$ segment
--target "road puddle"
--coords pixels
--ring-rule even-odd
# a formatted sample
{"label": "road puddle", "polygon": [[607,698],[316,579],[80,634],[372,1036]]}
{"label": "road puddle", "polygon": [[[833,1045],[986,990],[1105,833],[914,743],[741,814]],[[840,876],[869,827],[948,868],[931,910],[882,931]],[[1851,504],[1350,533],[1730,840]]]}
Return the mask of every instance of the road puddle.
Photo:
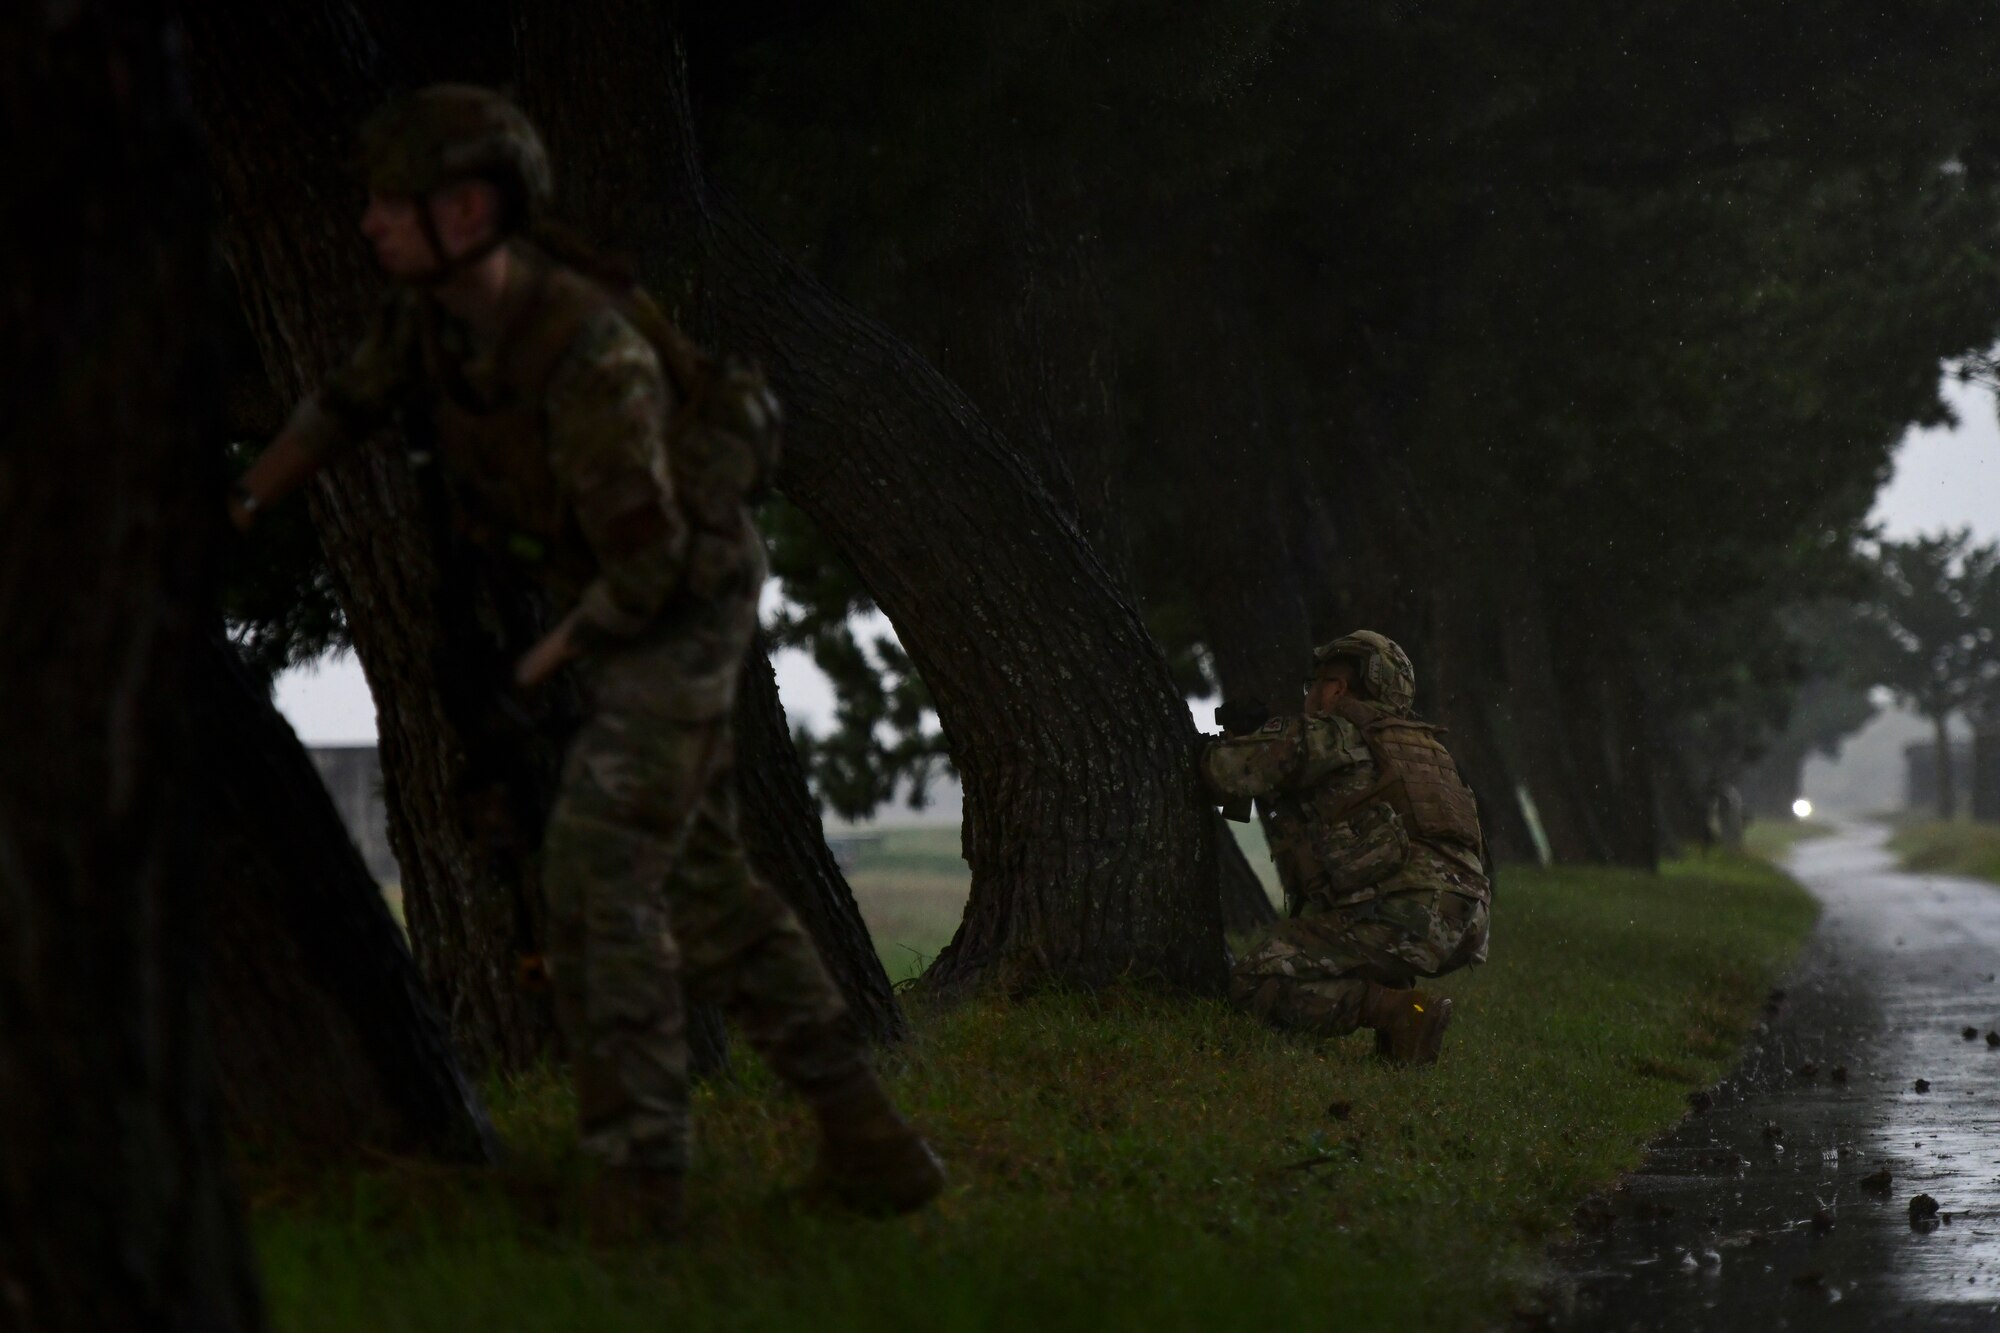
{"label": "road puddle", "polygon": [[1577,1330],[2000,1329],[2000,1049],[1983,1038],[2000,1027],[2000,886],[1895,872],[1878,828],[1857,828],[1798,846],[1791,869],[1825,903],[1825,918],[1737,1071],[1650,1152],[1643,1169],[1578,1213],[1579,1239],[1558,1256],[1561,1276],[1548,1293],[1552,1328]]}

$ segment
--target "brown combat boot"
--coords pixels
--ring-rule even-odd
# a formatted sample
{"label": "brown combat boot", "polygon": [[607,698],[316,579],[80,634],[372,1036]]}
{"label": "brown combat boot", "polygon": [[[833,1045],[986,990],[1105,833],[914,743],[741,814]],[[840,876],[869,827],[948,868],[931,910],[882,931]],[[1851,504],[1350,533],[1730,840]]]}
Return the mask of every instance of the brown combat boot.
{"label": "brown combat boot", "polygon": [[863,1070],[813,1102],[822,1132],[820,1149],[807,1194],[865,1214],[909,1213],[925,1205],[941,1192],[947,1179],[941,1161],[923,1137],[902,1117],[872,1072]]}
{"label": "brown combat boot", "polygon": [[627,1165],[602,1167],[588,1183],[584,1202],[586,1231],[592,1242],[615,1245],[676,1239],[684,1228],[684,1176],[679,1172]]}
{"label": "brown combat boot", "polygon": [[1452,1001],[1415,988],[1389,988],[1371,982],[1362,1006],[1362,1023],[1375,1031],[1377,1055],[1396,1065],[1425,1065],[1437,1062],[1444,1034],[1452,1019]]}

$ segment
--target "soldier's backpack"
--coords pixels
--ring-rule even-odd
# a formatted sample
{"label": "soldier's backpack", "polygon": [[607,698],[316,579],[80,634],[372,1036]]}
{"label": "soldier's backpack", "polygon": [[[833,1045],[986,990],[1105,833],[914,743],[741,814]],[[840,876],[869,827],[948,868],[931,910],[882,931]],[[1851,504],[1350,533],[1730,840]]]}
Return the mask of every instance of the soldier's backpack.
{"label": "soldier's backpack", "polygon": [[571,229],[545,219],[538,221],[531,238],[554,258],[592,280],[653,348],[676,396],[676,412],[664,432],[676,495],[692,529],[736,542],[745,528],[744,508],[764,497],[775,477],[781,452],[782,410],[760,367],[734,356],[712,357],[688,337],[633,278],[625,262],[598,251]]}
{"label": "soldier's backpack", "polygon": [[[677,485],[684,485],[691,509],[734,508],[763,498],[774,477],[781,453],[782,410],[760,367],[733,356],[714,357],[703,351],[665,315],[644,290],[634,287],[619,295],[620,310],[653,347],[674,387],[678,406],[666,432]],[[706,515],[691,512],[690,518],[699,521]]]}
{"label": "soldier's backpack", "polygon": [[1401,817],[1411,836],[1478,869],[1483,861],[1483,841],[1475,797],[1458,772],[1456,763],[1437,737],[1443,728],[1392,713],[1376,705],[1352,697],[1339,700],[1331,710],[1357,727],[1377,768],[1377,782],[1346,799],[1332,817],[1344,817],[1377,800],[1387,803]]}

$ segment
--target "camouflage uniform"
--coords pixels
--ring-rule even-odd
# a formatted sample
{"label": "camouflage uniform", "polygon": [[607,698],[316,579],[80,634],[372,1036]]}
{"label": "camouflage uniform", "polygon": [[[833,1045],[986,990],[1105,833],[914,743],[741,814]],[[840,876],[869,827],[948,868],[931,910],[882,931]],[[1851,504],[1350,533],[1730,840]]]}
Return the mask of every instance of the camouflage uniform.
{"label": "camouflage uniform", "polygon": [[[1400,989],[1486,959],[1490,896],[1474,806],[1447,753],[1410,714],[1415,677],[1399,647],[1366,630],[1317,650],[1322,665],[1342,657],[1362,665],[1361,697],[1343,698],[1332,712],[1273,718],[1255,733],[1212,741],[1203,750],[1201,771],[1223,801],[1259,800],[1291,916],[1236,965],[1231,997],[1274,1024],[1325,1035],[1342,1035],[1361,1025],[1369,983]],[[1377,750],[1389,755],[1396,779],[1386,784]]]}
{"label": "camouflage uniform", "polygon": [[730,718],[741,660],[752,639],[765,567],[762,543],[739,502],[731,501],[736,530],[691,524],[663,446],[673,397],[652,345],[594,284],[518,239],[498,336],[482,340],[419,291],[396,291],[352,359],[295,412],[290,431],[322,455],[364,438],[400,411],[420,454],[441,463],[455,519],[472,539],[514,560],[555,606],[579,608],[587,718],[568,755],[544,846],[542,879],[549,903],[549,955],[561,1022],[575,1062],[585,1148],[613,1165],[683,1171],[688,1157],[688,1076],[682,993],[723,1004],[779,1075],[810,1098],[865,1072],[863,1052],[845,1030],[843,1002],[793,913],[750,871],[737,835]]}

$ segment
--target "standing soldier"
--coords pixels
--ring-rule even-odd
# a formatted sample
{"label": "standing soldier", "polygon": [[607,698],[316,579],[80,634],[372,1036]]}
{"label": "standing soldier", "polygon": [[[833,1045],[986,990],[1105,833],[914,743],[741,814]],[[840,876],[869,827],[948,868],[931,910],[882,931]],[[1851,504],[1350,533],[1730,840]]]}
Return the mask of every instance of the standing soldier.
{"label": "standing soldier", "polygon": [[1332,1037],[1371,1027],[1379,1053],[1396,1064],[1433,1063],[1452,1015],[1452,1002],[1415,988],[1416,978],[1440,976],[1486,958],[1490,893],[1475,802],[1433,727],[1413,718],[1414,671],[1400,647],[1379,633],[1361,630],[1317,649],[1301,715],[1271,718],[1253,732],[1207,741],[1200,756],[1203,777],[1224,804],[1264,803],[1273,855],[1292,915],[1233,969],[1232,1000],[1276,1026]]}
{"label": "standing soldier", "polygon": [[360,225],[394,290],[355,355],[304,402],[230,497],[238,526],[393,418],[409,431],[415,458],[440,465],[455,521],[470,538],[511,559],[565,615],[516,665],[517,683],[532,687],[577,660],[589,713],[569,752],[543,846],[550,973],[575,1076],[584,1149],[603,1163],[592,1190],[593,1224],[614,1231],[678,1224],[690,1148],[684,996],[721,1003],[776,1072],[815,1109],[822,1133],[814,1190],[863,1211],[913,1210],[942,1189],[943,1170],[927,1144],[896,1111],[844,1021],[843,1003],[793,913],[749,869],[737,835],[730,719],[740,666],[754,633],[766,558],[744,501],[775,446],[776,407],[755,376],[710,368],[640,292],[611,292],[532,241],[530,227],[551,196],[550,169],[538,134],[514,105],[481,87],[433,86],[385,109],[363,131],[368,200]]}

